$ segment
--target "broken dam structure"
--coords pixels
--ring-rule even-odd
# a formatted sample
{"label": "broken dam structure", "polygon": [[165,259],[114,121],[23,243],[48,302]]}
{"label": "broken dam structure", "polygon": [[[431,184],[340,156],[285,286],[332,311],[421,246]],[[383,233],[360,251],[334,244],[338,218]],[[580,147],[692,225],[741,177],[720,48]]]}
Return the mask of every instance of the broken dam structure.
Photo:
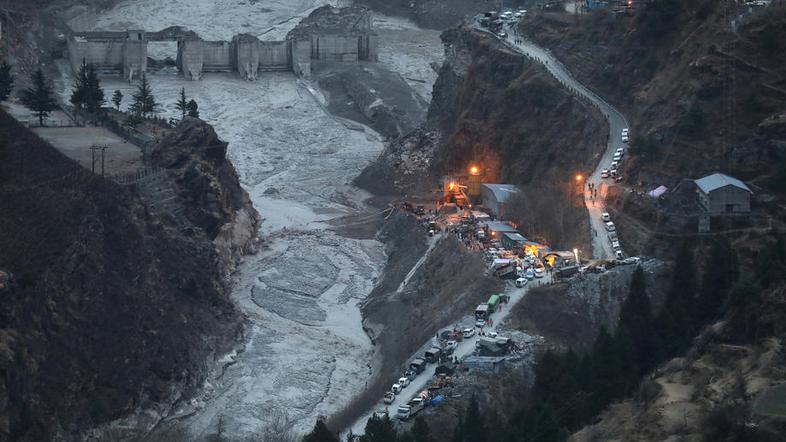
{"label": "broken dam structure", "polygon": [[[245,79],[256,80],[259,71],[291,71],[299,76],[310,77],[312,62],[345,62],[378,61],[378,35],[372,30],[370,13],[353,11],[346,20],[325,20],[320,17],[309,17],[282,41],[264,41],[251,34],[237,34],[229,41],[207,41],[199,37],[196,33],[177,26],[157,32],[147,32],[143,30],[67,32],[68,59],[75,72],[83,62],[93,65],[102,75],[120,75],[129,80],[133,80],[147,70],[147,42],[177,42],[176,65],[187,80],[199,80],[204,72],[236,72]],[[321,12],[330,16],[345,16],[332,8]]]}

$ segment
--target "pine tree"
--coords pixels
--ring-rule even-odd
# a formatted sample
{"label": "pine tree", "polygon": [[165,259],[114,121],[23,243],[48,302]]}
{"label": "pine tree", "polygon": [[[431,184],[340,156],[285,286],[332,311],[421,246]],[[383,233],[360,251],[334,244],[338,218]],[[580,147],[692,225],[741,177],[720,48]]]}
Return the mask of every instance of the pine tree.
{"label": "pine tree", "polygon": [[[653,343],[654,323],[652,316],[650,300],[646,293],[646,284],[643,269],[639,266],[633,273],[629,295],[621,306],[620,319],[617,331],[618,341],[626,343],[625,356],[632,358],[632,362],[636,368],[634,372],[635,378],[652,368],[655,360],[654,356],[655,350]],[[624,340],[619,338],[624,336]]]}
{"label": "pine tree", "polygon": [[454,428],[453,434],[450,442],[464,442],[464,427],[463,420],[461,416],[459,416],[459,420]]}
{"label": "pine tree", "polygon": [[78,111],[84,109],[91,113],[95,113],[99,111],[101,107],[105,102],[104,97],[104,93],[100,86],[100,81],[96,72],[92,64],[87,64],[84,59],[75,79],[70,101],[77,109]]}
{"label": "pine tree", "polygon": [[713,242],[710,248],[709,257],[703,277],[696,307],[696,315],[704,322],[716,318],[721,312],[721,308],[728,292],[734,284],[737,274],[737,265],[734,250],[728,240],[719,239]]}
{"label": "pine tree", "polygon": [[192,99],[187,103],[188,115],[190,117],[199,118],[199,116],[198,105],[194,99]]}
{"label": "pine tree", "polygon": [[657,336],[657,356],[659,361],[684,352],[688,347],[696,331],[696,325],[692,315],[694,311],[695,295],[696,290],[694,277],[695,271],[690,247],[685,243],[680,248],[675,260],[675,269],[670,287],[663,307],[656,320]]}
{"label": "pine tree", "polygon": [[325,423],[322,419],[318,419],[313,430],[303,437],[303,442],[340,442],[338,438],[328,429]]}
{"label": "pine tree", "polygon": [[186,114],[189,110],[188,106],[189,102],[186,97],[184,88],[181,88],[180,97],[176,103],[176,108],[181,111],[181,118],[185,118]]}
{"label": "pine tree", "polygon": [[4,101],[8,98],[10,94],[13,89],[14,82],[14,78],[11,72],[11,65],[4,60],[0,64],[0,102]]}
{"label": "pine tree", "polygon": [[39,120],[39,124],[43,126],[43,119],[58,107],[52,91],[52,87],[48,83],[40,67],[31,77],[32,87],[22,91],[21,101],[24,105],[35,113]]}
{"label": "pine tree", "polygon": [[477,399],[473,396],[467,409],[464,421],[464,442],[486,442],[486,429],[484,419],[479,409],[479,405]]}
{"label": "pine tree", "polygon": [[588,404],[588,414],[594,416],[613,400],[623,394],[627,382],[623,375],[621,351],[617,342],[604,327],[602,327],[592,348],[591,365],[592,378],[590,391],[591,395]]}
{"label": "pine tree", "polygon": [[122,102],[123,96],[122,92],[119,90],[115,90],[112,99],[112,101],[118,111],[120,110],[120,106]]}
{"label": "pine tree", "polygon": [[396,442],[396,431],[391,420],[386,416],[380,417],[376,416],[372,416],[367,422],[365,429],[365,434],[360,439],[361,442]]}
{"label": "pine tree", "polygon": [[415,442],[433,442],[428,424],[422,417],[417,417],[412,428],[412,434]]}
{"label": "pine tree", "polygon": [[102,106],[105,104],[105,95],[103,90],[100,85],[100,80],[94,66],[92,64],[88,66],[87,78],[87,82],[86,107],[89,112],[94,114],[100,111]]}
{"label": "pine tree", "polygon": [[152,93],[152,89],[150,84],[146,78],[146,76],[143,72],[140,83],[137,87],[137,91],[133,95],[133,103],[131,106],[131,111],[139,116],[146,117],[148,114],[156,112],[158,105]]}

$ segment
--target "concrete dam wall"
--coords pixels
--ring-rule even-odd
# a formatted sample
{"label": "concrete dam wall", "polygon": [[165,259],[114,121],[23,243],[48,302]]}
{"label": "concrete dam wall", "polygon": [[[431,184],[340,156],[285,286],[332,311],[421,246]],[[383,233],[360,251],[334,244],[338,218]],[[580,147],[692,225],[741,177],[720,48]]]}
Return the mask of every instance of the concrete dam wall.
{"label": "concrete dam wall", "polygon": [[147,41],[178,41],[177,66],[187,79],[199,80],[204,72],[238,72],[244,79],[255,80],[259,71],[289,70],[306,77],[311,74],[311,63],[315,61],[342,62],[377,61],[377,35],[370,33],[344,35],[338,34],[320,34],[280,41],[261,41],[251,34],[238,34],[230,41],[204,41],[190,31],[170,30],[147,34],[143,31],[70,33],[68,37],[68,54],[72,66],[76,71],[83,61],[96,67],[100,73],[119,75],[131,80],[147,70]]}

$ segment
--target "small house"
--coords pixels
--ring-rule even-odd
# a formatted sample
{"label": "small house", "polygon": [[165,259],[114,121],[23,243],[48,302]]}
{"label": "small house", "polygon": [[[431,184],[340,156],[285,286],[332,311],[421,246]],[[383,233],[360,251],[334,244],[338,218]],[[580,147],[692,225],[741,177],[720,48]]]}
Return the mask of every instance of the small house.
{"label": "small house", "polygon": [[524,244],[528,241],[521,234],[513,232],[507,232],[502,234],[501,241],[502,246],[506,249],[516,252],[522,252]]}
{"label": "small house", "polygon": [[750,201],[752,193],[751,189],[741,181],[737,179],[721,173],[715,173],[694,181],[697,187],[698,201],[699,205],[707,212],[711,215],[734,214],[745,214],[750,213]]}

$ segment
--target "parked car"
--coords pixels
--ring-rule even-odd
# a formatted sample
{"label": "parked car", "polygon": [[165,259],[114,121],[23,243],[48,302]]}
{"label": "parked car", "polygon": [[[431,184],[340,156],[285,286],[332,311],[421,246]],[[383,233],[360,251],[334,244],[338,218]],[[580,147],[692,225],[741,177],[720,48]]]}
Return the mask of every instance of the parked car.
{"label": "parked car", "polygon": [[615,253],[615,258],[619,260],[622,260],[624,256],[621,250],[616,250]]}
{"label": "parked car", "polygon": [[444,352],[447,354],[452,354],[458,346],[457,342],[453,340],[448,340],[444,348]]}
{"label": "parked car", "polygon": [[482,327],[486,325],[486,320],[481,318],[477,318],[475,322],[475,326],[479,328],[480,327]]}
{"label": "parked car", "polygon": [[408,377],[401,377],[400,379],[399,377],[398,383],[402,388],[406,388],[409,385],[410,381]]}
{"label": "parked car", "polygon": [[386,392],[383,398],[383,402],[388,405],[393,403],[392,402],[395,400],[395,395],[393,392],[387,391],[389,392]]}
{"label": "parked car", "polygon": [[531,268],[529,269],[528,269],[525,275],[526,279],[531,280],[533,280],[535,277],[535,273],[533,269]]}
{"label": "parked car", "polygon": [[616,170],[619,164],[619,162],[617,161],[612,161],[611,166],[610,164],[610,169],[612,170]]}
{"label": "parked car", "polygon": [[610,220],[610,214],[605,212],[601,214],[601,220],[605,222],[609,222]]}
{"label": "parked car", "polygon": [[507,38],[508,34],[506,32],[502,31],[501,31],[496,35],[500,38]]}
{"label": "parked car", "polygon": [[609,170],[607,169],[603,169],[601,172],[601,178],[608,178],[609,176]]}
{"label": "parked car", "polygon": [[465,338],[469,338],[475,335],[475,329],[473,328],[465,328],[462,332],[463,337]]}
{"label": "parked car", "polygon": [[619,250],[621,248],[620,245],[619,241],[613,241],[611,244],[612,248],[615,250]]}
{"label": "parked car", "polygon": [[401,385],[397,383],[396,383],[392,385],[391,390],[395,395],[399,394],[402,390],[403,389]]}
{"label": "parked car", "polygon": [[622,128],[621,135],[625,136],[629,135],[629,128],[624,128],[623,130]]}
{"label": "parked car", "polygon": [[624,150],[623,148],[619,148],[615,151],[615,155],[624,156]]}
{"label": "parked car", "polygon": [[616,230],[615,226],[613,222],[610,221],[605,223],[605,227],[607,231],[611,232]]}
{"label": "parked car", "polygon": [[525,286],[528,282],[525,275],[525,277],[521,277],[517,279],[515,283],[517,285],[515,286],[520,288]]}
{"label": "parked car", "polygon": [[542,267],[537,267],[535,270],[535,277],[537,278],[541,278],[543,277],[545,273],[545,269]]}

